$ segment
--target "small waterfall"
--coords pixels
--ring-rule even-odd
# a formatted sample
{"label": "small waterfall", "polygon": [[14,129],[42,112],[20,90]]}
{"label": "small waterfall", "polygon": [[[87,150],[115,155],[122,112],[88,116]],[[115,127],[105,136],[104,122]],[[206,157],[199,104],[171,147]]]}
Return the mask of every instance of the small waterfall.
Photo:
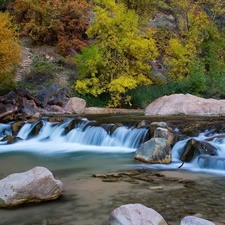
{"label": "small waterfall", "polygon": [[[197,137],[194,138],[199,141],[204,141],[207,143],[209,143],[214,146],[217,150],[217,155],[210,155],[204,154],[200,155],[190,163],[185,162],[184,167],[185,168],[197,170],[199,169],[201,170],[214,171],[218,171],[225,170],[225,139],[224,135],[212,133],[213,134],[209,135],[210,133],[211,132],[207,131],[202,133]],[[177,142],[174,146],[172,150],[172,159],[174,163],[179,162],[181,163],[180,158],[184,150],[186,144],[190,138]],[[211,140],[209,141],[206,140]],[[186,163],[186,168],[185,166]]]}
{"label": "small waterfall", "polygon": [[2,139],[4,137],[8,135],[12,135],[11,124],[0,124],[0,139]]}
{"label": "small waterfall", "polygon": [[[16,136],[20,137],[23,141],[13,144],[13,148],[7,145],[8,150],[17,148],[26,150],[26,148],[34,149],[41,148],[40,151],[44,149],[48,152],[61,151],[77,151],[80,149],[98,150],[103,151],[117,151],[120,149],[125,149],[121,151],[129,152],[134,151],[147,139],[148,129],[144,128],[129,127],[119,124],[100,124],[93,120],[87,120],[86,118],[72,119],[67,119],[63,122],[49,122],[47,118],[31,123],[26,122],[21,128]],[[4,138],[6,131],[11,135],[11,125],[4,125],[0,124],[0,131]],[[51,145],[51,149],[49,149],[50,143]]]}
{"label": "small waterfall", "polygon": [[201,155],[203,156],[199,156],[197,162],[200,168],[208,169],[221,170],[225,170],[225,158],[223,157],[215,156]]}

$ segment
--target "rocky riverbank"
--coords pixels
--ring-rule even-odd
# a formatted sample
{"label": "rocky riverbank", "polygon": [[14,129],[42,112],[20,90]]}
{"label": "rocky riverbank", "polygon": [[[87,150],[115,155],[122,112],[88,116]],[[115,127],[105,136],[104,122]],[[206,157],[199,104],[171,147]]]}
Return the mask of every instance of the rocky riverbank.
{"label": "rocky riverbank", "polygon": [[159,212],[169,225],[179,225],[182,218],[188,215],[199,217],[212,221],[217,225],[222,225],[225,220],[223,205],[223,200],[225,197],[223,190],[223,186],[225,182],[224,178],[203,174],[193,174],[183,171],[157,171],[145,169],[140,169],[142,170],[113,173],[109,174],[95,174],[94,177],[96,177],[104,182],[116,183],[113,186],[117,184],[119,187],[120,184],[129,183],[129,191],[121,191],[118,195],[112,197],[112,202],[115,202],[119,205],[131,203],[140,203]]}

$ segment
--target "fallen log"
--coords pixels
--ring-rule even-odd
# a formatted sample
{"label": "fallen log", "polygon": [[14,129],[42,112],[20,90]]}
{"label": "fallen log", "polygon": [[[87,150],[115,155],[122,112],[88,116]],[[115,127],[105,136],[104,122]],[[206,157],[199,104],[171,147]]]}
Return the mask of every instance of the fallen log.
{"label": "fallen log", "polygon": [[6,116],[11,115],[19,110],[18,109],[16,106],[15,108],[14,108],[11,110],[0,114],[0,119]]}

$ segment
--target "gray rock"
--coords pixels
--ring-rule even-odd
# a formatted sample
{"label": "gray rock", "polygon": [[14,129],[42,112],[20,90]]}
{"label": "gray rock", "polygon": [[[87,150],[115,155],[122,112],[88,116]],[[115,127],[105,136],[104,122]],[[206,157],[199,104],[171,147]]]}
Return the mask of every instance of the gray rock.
{"label": "gray rock", "polygon": [[145,206],[141,204],[126,204],[128,205],[123,205],[113,210],[107,222],[111,225],[167,225],[166,221],[165,221],[161,215],[154,210]]}
{"label": "gray rock", "polygon": [[164,138],[171,144],[173,144],[174,140],[174,136],[168,129],[159,127],[154,131],[154,138]]}
{"label": "gray rock", "polygon": [[188,216],[184,217],[181,221],[180,225],[216,225],[213,222],[200,218],[193,216]]}
{"label": "gray rock", "polygon": [[170,131],[172,131],[172,128],[169,127],[166,122],[152,122],[150,125],[150,134],[152,138],[154,135],[155,130],[160,127],[163,128],[165,128],[169,130]]}
{"label": "gray rock", "polygon": [[61,194],[63,185],[61,181],[55,180],[52,173],[47,169],[43,167],[36,167],[26,172],[12,174],[5,178],[0,181],[0,207],[10,207],[17,206],[21,204],[28,203],[40,202],[44,201],[57,199]]}
{"label": "gray rock", "polygon": [[165,164],[171,163],[171,147],[169,142],[164,138],[151,138],[151,139],[143,144],[136,150],[135,155],[135,159],[146,162],[153,163],[167,163]]}

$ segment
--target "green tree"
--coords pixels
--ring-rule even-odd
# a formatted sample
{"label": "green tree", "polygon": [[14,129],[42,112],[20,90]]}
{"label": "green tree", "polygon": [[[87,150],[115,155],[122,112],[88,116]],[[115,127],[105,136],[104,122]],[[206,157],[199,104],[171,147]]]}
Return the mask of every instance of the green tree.
{"label": "green tree", "polygon": [[151,72],[151,67],[148,61],[155,59],[158,55],[154,41],[151,37],[151,31],[142,29],[140,33],[138,18],[138,16],[133,10],[129,10],[124,4],[117,4],[112,0],[96,0],[96,6],[94,7],[95,17],[94,21],[89,27],[87,31],[88,37],[97,40],[89,48],[83,49],[82,54],[75,59],[80,73],[80,78],[76,83],[74,87],[80,94],[91,94],[95,96],[105,93],[109,93],[111,97],[111,101],[109,103],[108,107],[120,107],[124,104],[130,104],[130,96],[126,95],[127,91],[135,88],[139,85],[144,85],[152,83],[153,79]]}
{"label": "green tree", "polygon": [[8,13],[1,13],[0,11],[0,91],[1,89],[0,95],[4,94],[11,89],[15,87],[15,83],[13,80],[16,74],[12,71],[19,65],[21,57],[20,56],[21,50],[16,32],[15,31],[12,27],[11,19]]}

